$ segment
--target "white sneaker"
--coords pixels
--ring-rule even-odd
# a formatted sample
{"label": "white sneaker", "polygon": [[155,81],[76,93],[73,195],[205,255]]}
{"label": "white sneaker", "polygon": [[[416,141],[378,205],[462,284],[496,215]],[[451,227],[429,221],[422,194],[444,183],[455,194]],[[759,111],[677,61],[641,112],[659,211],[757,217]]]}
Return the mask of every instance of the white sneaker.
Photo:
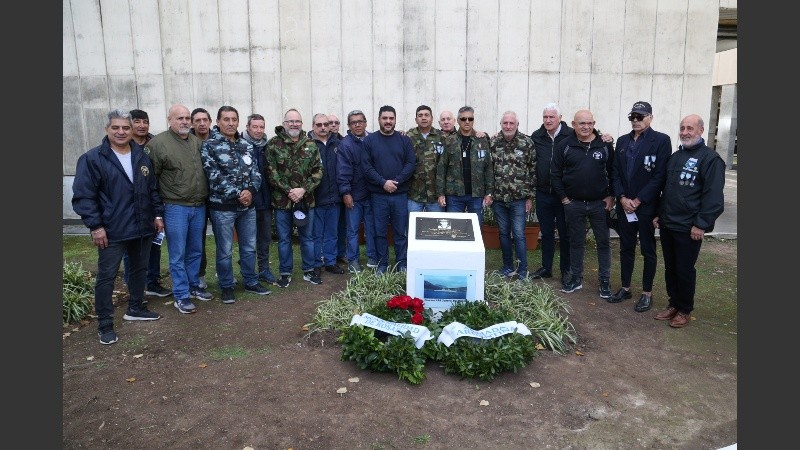
{"label": "white sneaker", "polygon": [[207,283],[204,276],[200,276],[199,279],[198,287],[202,289],[207,289],[208,287]]}

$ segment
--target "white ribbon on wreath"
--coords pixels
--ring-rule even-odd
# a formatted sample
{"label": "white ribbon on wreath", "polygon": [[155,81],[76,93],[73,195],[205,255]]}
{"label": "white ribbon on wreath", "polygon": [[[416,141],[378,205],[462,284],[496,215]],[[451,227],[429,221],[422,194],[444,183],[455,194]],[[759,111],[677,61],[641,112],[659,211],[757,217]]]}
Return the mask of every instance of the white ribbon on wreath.
{"label": "white ribbon on wreath", "polygon": [[453,322],[444,327],[436,342],[442,343],[448,347],[454,343],[457,338],[464,337],[470,337],[482,339],[490,339],[515,332],[524,335],[531,335],[532,333],[525,324],[514,321],[507,322],[496,324],[481,330],[474,330],[459,322]]}
{"label": "white ribbon on wreath", "polygon": [[416,348],[419,349],[424,346],[425,341],[432,339],[433,336],[428,328],[420,325],[391,322],[370,314],[366,313],[359,315],[354,315],[349,326],[356,324],[369,327],[375,329],[397,336],[401,335],[408,331],[414,341]]}

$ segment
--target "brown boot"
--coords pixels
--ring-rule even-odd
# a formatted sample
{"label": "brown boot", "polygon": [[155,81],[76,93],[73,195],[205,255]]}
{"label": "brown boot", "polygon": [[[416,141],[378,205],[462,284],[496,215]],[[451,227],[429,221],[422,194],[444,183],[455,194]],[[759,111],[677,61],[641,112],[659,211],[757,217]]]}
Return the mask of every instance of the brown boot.
{"label": "brown boot", "polygon": [[680,328],[684,327],[688,325],[691,319],[691,314],[684,313],[679,311],[669,323],[670,326],[674,328]]}
{"label": "brown boot", "polygon": [[670,320],[674,318],[678,312],[676,308],[672,306],[668,306],[667,308],[661,311],[654,316],[654,320]]}

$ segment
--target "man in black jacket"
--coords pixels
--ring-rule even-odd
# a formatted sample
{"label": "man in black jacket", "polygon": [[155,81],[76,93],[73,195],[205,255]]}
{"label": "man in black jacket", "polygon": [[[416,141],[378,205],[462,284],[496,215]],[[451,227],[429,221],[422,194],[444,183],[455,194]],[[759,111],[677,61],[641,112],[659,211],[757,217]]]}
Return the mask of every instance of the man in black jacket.
{"label": "man in black jacket", "polygon": [[606,301],[616,303],[633,297],[630,288],[635,259],[635,251],[638,239],[641,253],[644,259],[642,277],[642,294],[633,309],[638,312],[650,310],[652,303],[652,288],[657,266],[655,230],[652,220],[656,213],[658,202],[666,173],[666,164],[671,152],[671,141],[668,135],[654,130],[650,127],[653,117],[651,104],[640,100],[633,105],[628,117],[633,131],[620,137],[617,143],[612,174],[613,190],[618,201],[617,206],[618,226],[616,230],[620,239],[621,288]]}
{"label": "man in black jacket", "polygon": [[72,207],[90,230],[93,243],[98,249],[98,267],[95,286],[95,308],[98,320],[98,333],[101,344],[113,344],[119,340],[113,328],[114,310],[112,299],[114,283],[123,256],[126,252],[129,256],[129,296],[128,307],[123,319],[133,321],[150,321],[160,319],[160,315],[147,309],[143,303],[150,248],[155,234],[164,230],[163,214],[164,206],[158,192],[156,178],[152,163],[141,147],[132,143],[133,132],[130,112],[117,109],[108,113],[105,128],[107,134],[100,145],[79,156],[73,187]]}
{"label": "man in black jacket", "polygon": [[722,214],[724,207],[725,164],[717,152],[705,145],[703,138],[704,124],[701,117],[693,114],[681,119],[679,134],[681,145],[675,153],[671,155],[666,168],[666,180],[659,203],[658,215],[653,220],[654,226],[660,229],[660,237],[665,269],[665,283],[669,300],[667,308],[655,315],[656,320],[669,320],[669,325],[674,328],[682,328],[689,324],[694,306],[694,298],[696,283],[696,263],[705,233],[713,231],[716,219]]}
{"label": "man in black jacket", "polygon": [[583,269],[585,246],[585,223],[587,216],[596,241],[597,249],[600,297],[605,298],[611,297],[609,281],[611,265],[610,234],[607,219],[608,212],[613,208],[614,200],[610,177],[614,152],[613,144],[604,142],[594,128],[595,122],[593,115],[589,110],[580,110],[575,114],[572,125],[575,132],[556,147],[552,162],[552,178],[553,188],[563,204],[570,237],[570,280],[562,286],[561,292],[569,293],[582,288]]}

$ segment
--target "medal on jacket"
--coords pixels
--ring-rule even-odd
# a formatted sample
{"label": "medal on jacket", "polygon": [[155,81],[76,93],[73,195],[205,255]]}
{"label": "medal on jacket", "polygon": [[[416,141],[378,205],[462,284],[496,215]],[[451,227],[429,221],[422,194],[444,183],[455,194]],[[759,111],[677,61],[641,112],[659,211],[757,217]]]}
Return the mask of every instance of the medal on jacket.
{"label": "medal on jacket", "polygon": [[242,158],[245,164],[249,166],[250,165],[252,164],[252,160],[250,156],[246,154]]}

